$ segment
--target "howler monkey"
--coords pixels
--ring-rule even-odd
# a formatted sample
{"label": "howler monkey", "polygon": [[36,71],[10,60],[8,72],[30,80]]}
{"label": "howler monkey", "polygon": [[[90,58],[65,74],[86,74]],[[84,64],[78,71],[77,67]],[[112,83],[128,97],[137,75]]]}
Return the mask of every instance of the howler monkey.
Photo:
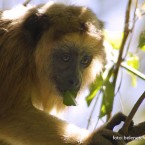
{"label": "howler monkey", "polygon": [[[51,115],[50,112],[54,109],[59,112],[65,108],[63,101],[63,93],[67,91],[73,91],[77,92],[92,83],[96,76],[101,71],[105,58],[105,54],[103,44],[102,26],[100,22],[90,10],[84,7],[70,6],[66,6],[62,4],[51,4],[47,4],[27,9],[20,16],[14,17],[12,11],[6,11],[1,14],[0,23],[0,145],[123,145],[124,141],[112,141],[112,135],[117,136],[118,134],[105,127],[90,134],[86,131],[86,135],[83,136],[84,131],[57,118]],[[73,131],[75,127],[77,131]]]}

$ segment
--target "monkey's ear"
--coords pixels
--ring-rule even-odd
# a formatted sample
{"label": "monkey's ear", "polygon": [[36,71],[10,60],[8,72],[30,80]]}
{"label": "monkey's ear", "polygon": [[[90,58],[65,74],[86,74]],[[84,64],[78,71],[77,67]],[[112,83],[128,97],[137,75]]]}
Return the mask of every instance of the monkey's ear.
{"label": "monkey's ear", "polygon": [[31,39],[34,43],[38,41],[41,37],[44,31],[49,28],[50,24],[49,23],[49,19],[47,15],[46,14],[42,14],[38,12],[34,12],[36,13],[32,13],[26,17],[23,23],[23,27],[26,34],[26,37]]}

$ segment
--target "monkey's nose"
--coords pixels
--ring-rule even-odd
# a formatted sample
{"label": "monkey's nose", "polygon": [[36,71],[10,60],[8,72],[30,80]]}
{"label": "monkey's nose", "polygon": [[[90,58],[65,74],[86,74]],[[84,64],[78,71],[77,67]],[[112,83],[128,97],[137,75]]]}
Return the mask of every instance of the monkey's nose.
{"label": "monkey's nose", "polygon": [[71,91],[72,90],[78,91],[79,90],[81,85],[81,81],[78,79],[69,79],[68,81],[68,85]]}

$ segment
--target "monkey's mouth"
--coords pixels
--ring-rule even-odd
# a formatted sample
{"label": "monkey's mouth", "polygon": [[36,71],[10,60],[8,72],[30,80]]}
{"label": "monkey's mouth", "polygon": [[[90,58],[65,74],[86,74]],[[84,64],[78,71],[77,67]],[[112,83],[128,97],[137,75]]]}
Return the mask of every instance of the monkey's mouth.
{"label": "monkey's mouth", "polygon": [[60,95],[60,96],[64,97],[63,96],[70,94],[76,98],[77,94],[80,89],[80,87],[75,89],[73,88],[66,88],[62,87],[64,88],[57,86],[57,89]]}
{"label": "monkey's mouth", "polygon": [[62,96],[63,96],[63,104],[67,106],[76,106],[77,104],[76,100],[75,100],[77,96],[77,92],[71,91],[67,91],[65,92],[64,92]]}
{"label": "monkey's mouth", "polygon": [[78,90],[74,90],[64,89],[63,87],[63,89],[59,87],[57,89],[60,95],[58,96],[61,96],[63,99],[63,104],[67,106],[76,106],[77,104],[76,100],[75,100],[77,96],[79,88]]}
{"label": "monkey's mouth", "polygon": [[[71,89],[66,89],[58,87],[57,88],[57,89],[61,97],[66,96],[64,95],[69,93],[68,92],[74,96],[78,96],[77,95],[77,94],[79,90],[80,89],[75,90]],[[75,97],[75,98],[76,98],[77,97]]]}

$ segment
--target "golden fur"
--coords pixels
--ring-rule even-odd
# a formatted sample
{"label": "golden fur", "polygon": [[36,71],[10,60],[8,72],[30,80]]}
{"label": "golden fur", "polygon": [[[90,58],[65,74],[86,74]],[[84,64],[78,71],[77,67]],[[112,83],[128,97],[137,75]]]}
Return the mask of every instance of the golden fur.
{"label": "golden fur", "polygon": [[85,71],[83,75],[83,80],[81,88],[82,90],[91,83],[92,83],[96,76],[101,71],[105,58],[105,53],[102,45],[103,39],[101,28],[102,28],[100,21],[96,17],[90,10],[84,7],[68,6],[60,4],[47,4],[28,9],[24,14],[15,18],[6,17],[6,14],[11,14],[11,11],[2,14],[0,21],[0,138],[1,142],[3,141],[12,145],[76,145],[81,143],[84,145],[86,139],[80,137],[82,133],[79,128],[75,133],[67,132],[65,129],[69,127],[70,125],[44,112],[45,111],[49,113],[54,108],[59,112],[65,107],[52,79],[51,78],[51,67],[49,63],[51,58],[51,53],[54,46],[58,46],[64,43],[74,43],[78,46],[79,50],[86,49],[93,55],[93,60],[90,66]]}

